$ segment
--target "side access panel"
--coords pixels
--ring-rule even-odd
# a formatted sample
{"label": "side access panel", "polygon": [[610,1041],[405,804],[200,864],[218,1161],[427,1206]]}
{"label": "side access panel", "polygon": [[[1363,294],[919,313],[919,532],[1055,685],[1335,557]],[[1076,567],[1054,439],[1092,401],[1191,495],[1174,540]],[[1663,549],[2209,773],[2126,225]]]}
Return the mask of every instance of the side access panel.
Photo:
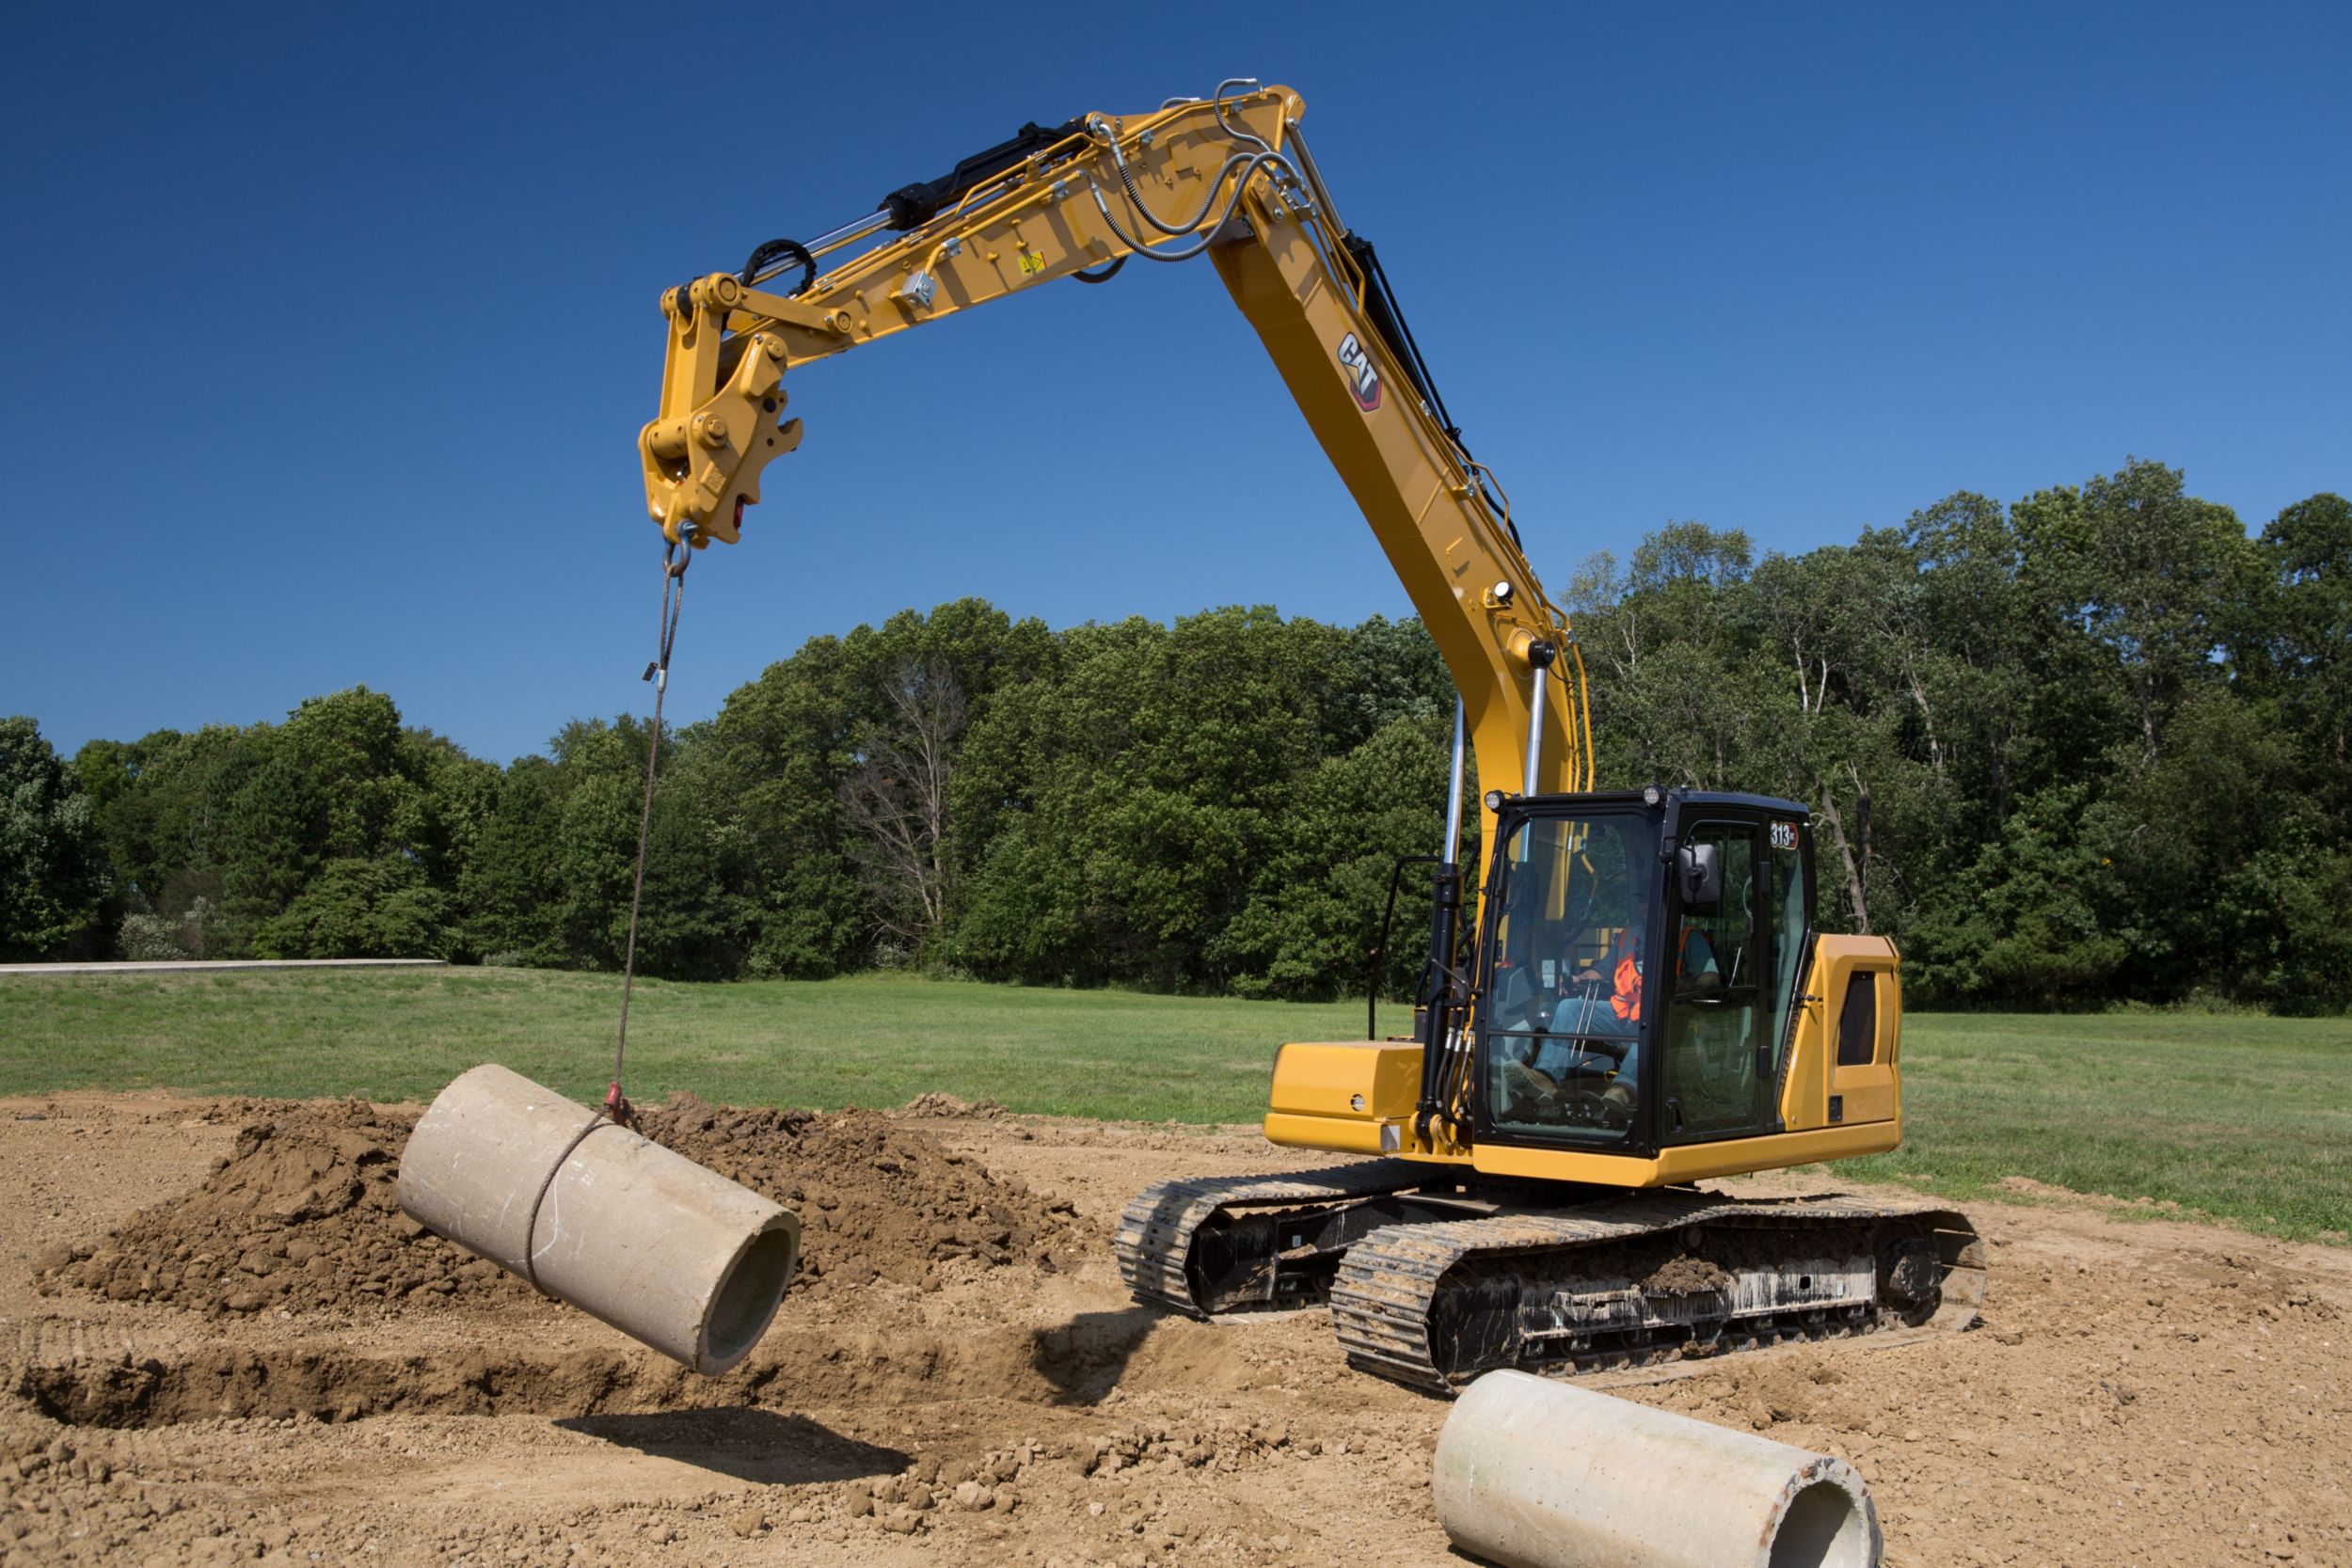
{"label": "side access panel", "polygon": [[1883,937],[1825,935],[1818,938],[1806,985],[1809,997],[1800,1017],[1791,1068],[1783,1093],[1781,1110],[1787,1131],[1800,1132],[1891,1122],[1899,1140],[1900,1115],[1899,1053],[1901,1012],[1899,954]]}
{"label": "side access panel", "polygon": [[1268,1141],[1279,1146],[1373,1155],[1397,1153],[1406,1139],[1419,1091],[1422,1051],[1413,1041],[1290,1042],[1279,1050],[1263,1130]]}

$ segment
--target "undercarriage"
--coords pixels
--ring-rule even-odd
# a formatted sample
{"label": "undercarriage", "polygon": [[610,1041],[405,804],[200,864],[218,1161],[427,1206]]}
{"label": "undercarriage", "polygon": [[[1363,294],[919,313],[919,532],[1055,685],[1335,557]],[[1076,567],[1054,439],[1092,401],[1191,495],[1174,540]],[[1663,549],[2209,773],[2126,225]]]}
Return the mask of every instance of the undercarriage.
{"label": "undercarriage", "polygon": [[1293,1176],[1162,1183],[1137,1197],[1124,1214],[1116,1243],[1123,1277],[1136,1295],[1200,1317],[1329,1303],[1335,1332],[1354,1365],[1402,1383],[1446,1392],[1499,1367],[1563,1376],[1672,1370],[1717,1356],[1794,1341],[1853,1338],[1886,1344],[1963,1330],[1974,1323],[1983,1291],[1983,1247],[1964,1215],[1929,1204],[1835,1196],[1735,1199],[1683,1187],[1654,1190],[1437,1181],[1426,1165],[1380,1160]]}

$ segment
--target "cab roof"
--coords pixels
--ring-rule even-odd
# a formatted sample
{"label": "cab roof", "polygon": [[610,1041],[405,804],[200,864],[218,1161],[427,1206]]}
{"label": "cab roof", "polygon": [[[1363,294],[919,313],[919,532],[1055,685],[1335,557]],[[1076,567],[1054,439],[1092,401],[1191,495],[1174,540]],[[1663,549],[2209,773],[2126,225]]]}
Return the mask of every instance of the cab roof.
{"label": "cab roof", "polygon": [[[1730,807],[1809,818],[1809,806],[1785,799],[1751,793],[1687,790],[1652,786],[1661,790],[1661,806],[1712,806]],[[1621,790],[1513,798],[1507,804],[1521,804],[1532,810],[1556,809],[1565,806],[1642,807],[1647,805],[1645,790]]]}

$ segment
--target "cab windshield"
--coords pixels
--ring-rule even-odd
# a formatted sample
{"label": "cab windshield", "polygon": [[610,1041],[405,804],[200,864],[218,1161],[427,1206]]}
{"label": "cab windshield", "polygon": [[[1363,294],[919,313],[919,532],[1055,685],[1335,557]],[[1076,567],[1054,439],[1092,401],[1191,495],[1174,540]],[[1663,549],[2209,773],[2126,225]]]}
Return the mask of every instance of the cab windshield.
{"label": "cab windshield", "polygon": [[1489,1122],[1500,1131],[1587,1143],[1620,1143],[1634,1126],[1637,1110],[1644,936],[1656,865],[1657,826],[1647,815],[1530,819],[1504,845],[1496,889],[1495,959],[1484,1010],[1483,1087]]}

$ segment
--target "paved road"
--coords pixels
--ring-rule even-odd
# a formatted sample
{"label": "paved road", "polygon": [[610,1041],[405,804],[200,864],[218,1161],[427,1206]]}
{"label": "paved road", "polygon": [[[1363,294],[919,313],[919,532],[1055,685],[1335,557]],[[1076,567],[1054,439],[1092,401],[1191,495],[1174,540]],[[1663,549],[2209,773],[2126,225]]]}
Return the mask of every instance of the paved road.
{"label": "paved road", "polygon": [[114,962],[69,962],[0,965],[0,975],[129,974],[257,970],[431,967],[447,967],[447,960],[425,958],[369,959],[127,961]]}

